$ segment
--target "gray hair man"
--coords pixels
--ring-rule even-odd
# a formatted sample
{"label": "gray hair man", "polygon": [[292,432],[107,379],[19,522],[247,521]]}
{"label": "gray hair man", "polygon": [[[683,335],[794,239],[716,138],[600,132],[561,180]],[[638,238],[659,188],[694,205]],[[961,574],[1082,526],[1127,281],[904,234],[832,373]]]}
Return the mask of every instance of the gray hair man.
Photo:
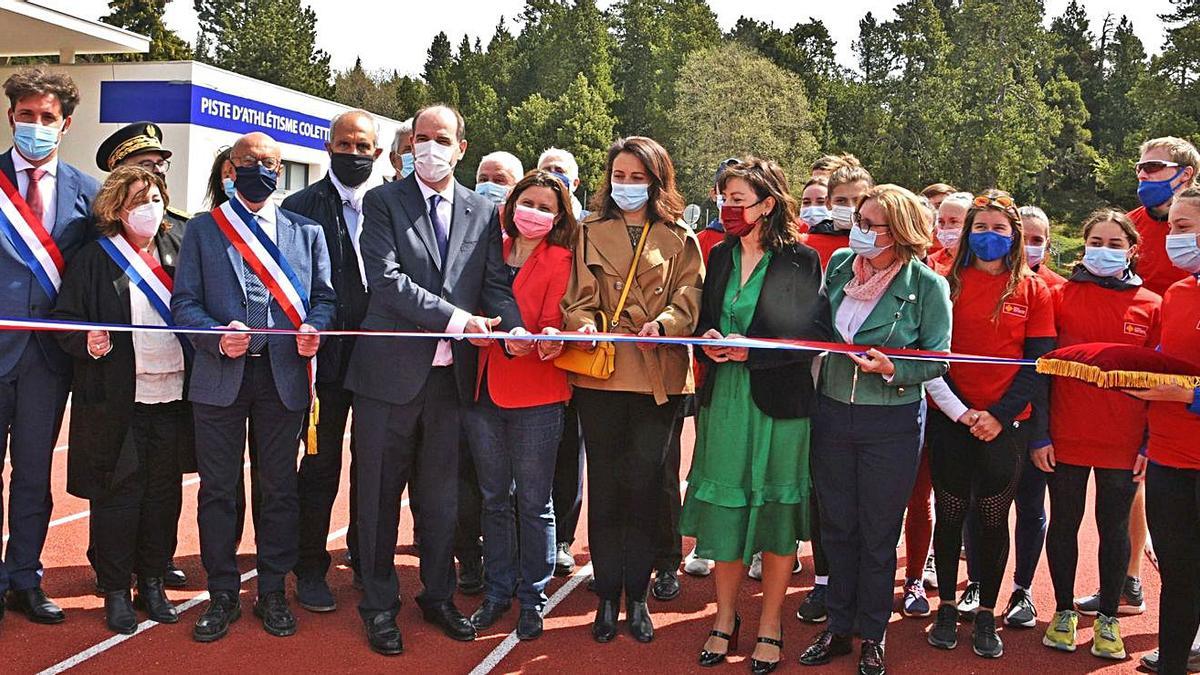
{"label": "gray hair man", "polygon": [[410,118],[401,123],[395,134],[389,155],[389,160],[396,172],[392,180],[400,180],[414,171],[414,160],[412,152],[412,142],[413,120]]}
{"label": "gray hair man", "polygon": [[514,186],[524,176],[524,169],[520,160],[514,155],[505,151],[495,151],[484,156],[481,160],[476,173],[476,192],[486,197],[494,203],[498,205],[503,203]]}
{"label": "gray hair man", "polygon": [[550,147],[541,154],[538,161],[538,168],[562,175],[566,178],[571,198],[575,217],[579,219],[586,215],[580,202],[574,194],[580,185],[578,163],[573,154],[565,149]]}

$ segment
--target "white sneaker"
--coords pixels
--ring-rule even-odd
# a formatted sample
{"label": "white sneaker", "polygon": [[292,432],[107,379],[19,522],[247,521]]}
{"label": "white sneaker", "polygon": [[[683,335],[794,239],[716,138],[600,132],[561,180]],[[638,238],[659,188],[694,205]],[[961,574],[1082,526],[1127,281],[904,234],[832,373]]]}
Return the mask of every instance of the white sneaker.
{"label": "white sneaker", "polygon": [[760,552],[754,554],[752,561],[747,573],[748,577],[752,579],[761,581],[762,577],[762,553]]}
{"label": "white sneaker", "polygon": [[925,586],[930,589],[937,589],[938,585],[935,558],[932,552],[927,557],[923,571],[923,582]]}
{"label": "white sneaker", "polygon": [[714,561],[707,559],[697,557],[695,548],[685,557],[684,572],[690,575],[702,577],[710,574]]}

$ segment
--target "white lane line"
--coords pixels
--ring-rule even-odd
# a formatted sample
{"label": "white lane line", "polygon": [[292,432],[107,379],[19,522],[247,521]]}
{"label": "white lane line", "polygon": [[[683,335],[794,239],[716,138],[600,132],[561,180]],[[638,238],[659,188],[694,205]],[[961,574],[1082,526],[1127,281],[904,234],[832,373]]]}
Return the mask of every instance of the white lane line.
{"label": "white lane line", "polygon": [[[505,637],[503,641],[498,645],[470,672],[470,675],[485,675],[490,672],[518,645],[519,641],[515,631]],[[543,616],[548,616],[551,610],[579,586],[592,573],[592,565],[590,562],[575,572],[570,579],[549,598],[543,611]]]}

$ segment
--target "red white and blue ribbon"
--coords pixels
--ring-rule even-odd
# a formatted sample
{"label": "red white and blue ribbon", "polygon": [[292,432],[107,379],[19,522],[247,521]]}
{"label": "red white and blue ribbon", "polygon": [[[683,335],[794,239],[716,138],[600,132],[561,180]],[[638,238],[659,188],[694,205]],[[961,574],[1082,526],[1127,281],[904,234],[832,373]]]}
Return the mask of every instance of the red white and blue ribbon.
{"label": "red white and blue ribbon", "polygon": [[0,171],[0,229],[48,296],[53,301],[57,296],[65,266],[65,260],[56,243],[39,218],[35,216],[15,186],[4,173]]}
{"label": "red white and blue ribbon", "polygon": [[159,262],[151,255],[135,247],[121,234],[99,238],[98,243],[146,297],[167,326],[173,325],[170,303],[173,286],[173,281]]}
{"label": "red white and blue ribbon", "polygon": [[294,271],[275,243],[271,240],[257,223],[253,215],[236,199],[232,199],[210,212],[219,227],[291,321],[295,329],[304,322],[309,306],[307,294]]}

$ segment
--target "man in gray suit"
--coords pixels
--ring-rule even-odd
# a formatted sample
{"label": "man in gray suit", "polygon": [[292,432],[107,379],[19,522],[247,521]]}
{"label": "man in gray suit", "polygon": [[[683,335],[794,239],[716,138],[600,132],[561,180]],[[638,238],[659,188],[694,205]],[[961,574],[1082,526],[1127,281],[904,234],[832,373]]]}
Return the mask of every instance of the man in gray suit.
{"label": "man in gray suit", "polygon": [[[363,330],[462,332],[481,335],[470,343],[428,339],[358,338],[346,380],[346,388],[355,393],[353,432],[358,441],[357,464],[360,562],[365,594],[359,606],[372,650],[385,654],[402,653],[402,639],[395,619],[399,604],[394,557],[399,515],[397,505],[401,491],[412,480],[420,542],[420,574],[424,590],[417,598],[425,619],[456,640],[474,640],[475,629],[453,604],[454,575],[451,551],[456,521],[459,426],[459,407],[474,401],[477,357],[476,346],[486,346],[491,330],[524,331],[502,261],[501,236],[496,205],[453,180],[453,168],[465,153],[464,122],[458,111],[439,105],[419,110],[413,121],[414,174],[366,193],[360,247],[371,294]],[[531,342],[509,341],[508,353],[519,356],[531,350]]]}
{"label": "man in gray suit", "polygon": [[[194,406],[198,468],[201,480],[198,509],[202,561],[207,573],[211,603],[192,631],[199,642],[220,640],[240,614],[238,595],[240,582],[236,559],[236,491],[244,457],[248,419],[254,428],[262,490],[262,505],[256,531],[258,591],[254,612],[270,635],[293,635],[297,625],[284,596],[284,579],[297,563],[298,548],[297,452],[310,400],[309,364],[319,347],[319,336],[250,335],[236,331],[247,328],[297,328],[269,288],[275,283],[293,288],[304,306],[302,333],[328,329],[335,313],[335,294],[330,283],[330,264],[322,226],[271,203],[281,165],[279,144],[263,133],[250,133],[236,141],[229,156],[236,169],[236,198],[216,211],[198,216],[189,221],[178,259],[172,303],[173,317],[179,326],[232,329],[224,335],[189,335],[196,351],[188,395]],[[239,218],[267,256],[281,259],[278,267],[293,271],[286,279],[256,274],[254,265],[240,253],[222,225]]]}

